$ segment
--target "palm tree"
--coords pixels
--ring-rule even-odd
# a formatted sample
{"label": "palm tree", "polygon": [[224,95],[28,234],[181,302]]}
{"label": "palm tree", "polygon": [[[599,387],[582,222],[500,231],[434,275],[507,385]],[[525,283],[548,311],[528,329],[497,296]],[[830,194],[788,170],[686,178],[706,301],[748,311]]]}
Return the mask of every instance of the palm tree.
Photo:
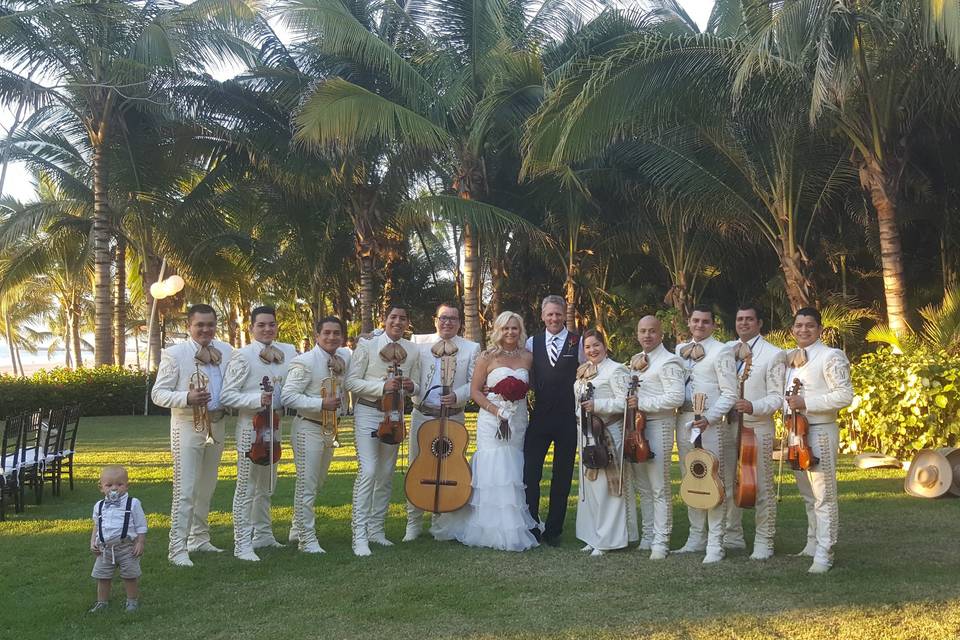
{"label": "palm tree", "polygon": [[773,6],[769,11],[755,11],[749,19],[748,55],[742,60],[735,82],[737,88],[747,84],[755,74],[798,74],[811,86],[809,116],[811,123],[825,122],[851,143],[861,187],[868,195],[876,213],[888,324],[897,333],[909,330],[898,208],[906,162],[906,142],[933,116],[956,111],[960,102],[960,28],[955,7],[946,10],[939,0],[871,0],[825,3],[814,0],[789,0]]}
{"label": "palm tree", "polygon": [[[110,245],[113,232],[108,201],[109,177],[105,155],[117,136],[123,112],[137,105],[163,105],[169,80],[191,69],[202,69],[212,52],[222,59],[249,59],[248,47],[233,35],[236,11],[246,6],[222,0],[202,0],[185,6],[171,0],[138,3],[116,0],[50,2],[45,0],[0,0],[3,24],[0,34],[0,57],[11,62],[11,67],[0,70],[0,103],[7,105],[24,99],[33,108],[54,107],[81,124],[89,145],[93,201],[92,236],[94,260],[95,364],[112,364],[114,344],[112,333],[111,268],[114,259]],[[30,77],[43,77],[49,86],[32,81]]]}

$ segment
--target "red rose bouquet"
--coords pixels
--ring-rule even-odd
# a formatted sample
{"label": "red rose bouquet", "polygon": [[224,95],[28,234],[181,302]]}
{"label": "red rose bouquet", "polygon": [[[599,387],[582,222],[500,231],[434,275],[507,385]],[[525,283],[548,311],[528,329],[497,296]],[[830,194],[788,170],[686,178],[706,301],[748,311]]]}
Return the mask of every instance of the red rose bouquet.
{"label": "red rose bouquet", "polygon": [[524,400],[529,388],[529,384],[513,376],[508,376],[490,388],[490,392],[498,395],[509,404],[499,409],[497,413],[500,418],[500,423],[496,438],[504,440],[509,440],[512,434],[509,425],[509,418],[516,412],[519,401]]}
{"label": "red rose bouquet", "polygon": [[520,401],[526,397],[529,387],[527,383],[513,376],[508,376],[489,389],[491,392],[501,396],[505,400],[512,402]]}

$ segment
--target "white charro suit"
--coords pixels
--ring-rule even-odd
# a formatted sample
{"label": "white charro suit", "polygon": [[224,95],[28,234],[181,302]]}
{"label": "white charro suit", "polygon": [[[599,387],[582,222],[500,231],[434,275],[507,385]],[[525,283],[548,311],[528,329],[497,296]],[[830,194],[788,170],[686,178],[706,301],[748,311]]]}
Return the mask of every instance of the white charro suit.
{"label": "white charro suit", "polygon": [[[578,435],[581,445],[581,480],[579,490],[580,498],[576,520],[576,537],[594,549],[602,551],[625,548],[629,543],[638,539],[636,517],[629,515],[630,507],[634,501],[631,476],[625,468],[620,474],[620,457],[623,445],[623,418],[629,375],[628,370],[621,364],[607,358],[596,366],[597,375],[588,379],[579,379],[574,382],[575,411],[579,416],[580,400],[589,383],[593,385],[594,414],[602,420],[612,445],[612,452],[615,458],[606,469],[599,471],[594,479],[590,479],[590,473],[583,465],[582,452],[584,443],[595,444],[592,437],[587,442],[578,424]],[[624,485],[619,484],[622,476]],[[613,495],[617,490],[621,494]]]}
{"label": "white charro suit", "polygon": [[[441,394],[440,361],[431,351],[432,347],[441,340],[438,333],[411,336],[419,350],[420,364],[419,394],[413,397],[414,407],[411,418],[409,457],[410,465],[419,456],[419,447],[417,436],[421,425],[439,414],[439,399]],[[481,345],[459,336],[454,336],[451,340],[457,345],[456,362],[452,391],[456,396],[456,404],[450,407],[449,418],[462,424],[465,420],[464,407],[470,399],[470,387],[474,369]],[[422,526],[423,512],[407,501],[407,522],[408,532],[417,534]]]}
{"label": "white charro suit", "polygon": [[[355,438],[358,460],[358,470],[353,493],[352,529],[354,546],[372,539],[384,539],[384,530],[399,446],[383,443],[374,436],[384,415],[377,406],[383,395],[383,388],[388,372],[388,364],[380,358],[380,351],[393,341],[385,332],[368,339],[360,339],[353,353],[344,385],[355,397]],[[406,351],[406,358],[400,365],[404,377],[414,380],[413,396],[420,392],[420,360],[418,348],[414,343],[401,338],[395,342]]]}
{"label": "white charro suit", "polygon": [[320,551],[315,524],[315,501],[318,492],[322,487],[334,454],[334,431],[325,432],[322,427],[323,381],[331,377],[336,379],[337,395],[341,400],[341,406],[337,413],[343,416],[346,407],[343,386],[346,370],[351,358],[351,352],[344,348],[337,349],[336,353],[343,361],[346,368],[337,376],[329,367],[330,355],[317,345],[311,350],[298,356],[291,361],[281,395],[283,407],[297,410],[297,416],[292,420],[290,441],[293,449],[296,472],[296,481],[292,523],[289,538],[291,542],[297,541],[301,550],[316,552]]}
{"label": "white charro suit", "polygon": [[190,339],[184,342],[164,349],[151,395],[154,403],[171,410],[170,440],[173,463],[173,490],[168,554],[170,560],[210,542],[208,519],[210,504],[216,485],[219,465],[225,447],[224,414],[221,397],[223,380],[232,349],[228,344],[214,340],[209,344],[221,353],[220,365],[199,363],[199,370],[208,380],[207,384],[211,397],[207,407],[212,423],[213,442],[207,441],[205,432],[198,433],[194,428],[193,407],[186,403],[192,377],[196,374],[198,362],[194,358],[201,345]]}
{"label": "white charro suit", "polygon": [[[785,353],[759,335],[744,343],[750,350],[752,359],[749,375],[744,384],[744,398],[753,404],[753,414],[743,414],[744,427],[753,429],[757,446],[757,492],[755,508],[755,526],[754,557],[761,560],[773,553],[776,522],[776,502],[774,488],[774,466],[772,457],[775,434],[773,415],[782,408],[785,370]],[[728,505],[725,535],[725,543],[729,546],[743,544],[742,510],[731,500]],[[735,470],[738,458],[736,424],[729,430],[730,438],[725,463]],[[735,351],[741,343],[739,339],[726,343]],[[742,373],[744,365],[743,361],[737,361],[738,378]]]}
{"label": "white charro suit", "polygon": [[[694,393],[706,394],[706,409],[703,416],[710,424],[702,434],[702,447],[717,456],[726,495],[725,500],[733,501],[734,470],[725,464],[725,443],[724,430],[728,429],[725,418],[736,401],[736,368],[732,349],[711,336],[700,342],[705,352],[704,357],[698,361],[682,358],[687,372],[687,381],[685,387],[685,400],[677,422],[677,442],[682,474],[687,473],[683,461],[686,455],[694,446],[690,439],[692,422],[694,418],[691,402]],[[708,557],[723,557],[723,546],[725,511],[725,504],[721,504],[708,511],[688,507],[690,530],[684,549],[689,551],[706,549]],[[676,352],[679,356],[689,342],[677,346]]]}
{"label": "white charro suit", "polygon": [[788,353],[785,389],[792,387],[794,379],[799,379],[803,384],[801,393],[806,405],[806,414],[809,424],[808,443],[814,456],[819,457],[819,463],[808,470],[795,472],[797,485],[805,504],[808,523],[807,542],[803,554],[813,556],[815,563],[828,567],[833,565],[833,547],[836,543],[839,523],[836,471],[839,438],[836,420],[838,411],[850,405],[854,395],[850,374],[850,363],[843,351],[829,347],[818,341],[806,348],[807,360],[805,365],[795,368],[791,366],[793,352]]}
{"label": "white charro suit", "polygon": [[271,478],[271,466],[255,465],[246,455],[255,440],[253,418],[261,407],[261,381],[265,376],[274,381],[275,408],[281,408],[281,390],[290,363],[297,355],[294,346],[276,341],[271,344],[283,353],[283,362],[266,364],[258,356],[267,345],[254,341],[245,347],[234,351],[226,370],[222,398],[225,405],[238,410],[236,429],[236,444],[238,455],[237,481],[233,504],[235,548],[234,553],[238,556],[259,547],[277,544],[272,532],[270,510],[271,483],[276,477]]}
{"label": "white charro suit", "polygon": [[633,474],[635,488],[640,497],[641,516],[642,522],[641,549],[649,548],[661,554],[667,554],[672,527],[672,505],[670,473],[677,410],[681,407],[684,401],[685,370],[683,361],[665,348],[661,343],[647,354],[647,367],[643,371],[631,370],[631,375],[636,375],[640,384],[637,393],[638,410],[646,414],[646,437],[655,458],[641,463],[629,463],[628,468]]}

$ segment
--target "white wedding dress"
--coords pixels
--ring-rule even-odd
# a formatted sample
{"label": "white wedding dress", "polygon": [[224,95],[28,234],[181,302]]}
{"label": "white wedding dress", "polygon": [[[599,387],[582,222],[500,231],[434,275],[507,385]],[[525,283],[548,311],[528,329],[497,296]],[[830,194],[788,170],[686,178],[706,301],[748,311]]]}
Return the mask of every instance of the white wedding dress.
{"label": "white wedding dress", "polygon": [[[477,449],[471,462],[473,491],[469,503],[461,509],[437,519],[437,523],[430,530],[437,540],[458,540],[465,545],[491,548],[510,551],[522,551],[538,545],[530,530],[536,525],[526,505],[523,480],[523,455],[522,450],[528,419],[525,401],[510,403],[493,393],[488,393],[487,398],[498,407],[517,406],[509,420],[510,436],[508,440],[497,439],[500,422],[498,417],[481,408],[477,420]],[[528,370],[499,366],[487,374],[486,385],[491,388],[510,375],[529,383]]]}

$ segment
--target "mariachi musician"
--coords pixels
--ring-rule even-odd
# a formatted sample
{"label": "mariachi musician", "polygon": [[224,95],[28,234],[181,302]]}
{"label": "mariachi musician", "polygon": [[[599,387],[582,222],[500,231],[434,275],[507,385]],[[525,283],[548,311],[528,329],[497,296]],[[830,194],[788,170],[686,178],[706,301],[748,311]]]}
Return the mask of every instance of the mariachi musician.
{"label": "mariachi musician", "polygon": [[[735,328],[739,339],[728,343],[734,350],[738,376],[743,374],[748,356],[750,361],[750,372],[744,383],[744,398],[737,400],[732,414],[742,412],[744,427],[752,429],[756,440],[756,468],[755,537],[751,559],[765,560],[773,556],[776,521],[776,503],[774,481],[773,451],[775,434],[773,415],[782,408],[785,367],[785,352],[765,340],[760,333],[763,323],[756,305],[747,303],[739,306],[735,319]],[[724,543],[727,548],[746,548],[742,524],[742,510],[731,500],[727,505],[727,516]],[[730,428],[730,445],[725,463],[736,468],[738,457],[735,428]]]}
{"label": "mariachi musician", "polygon": [[[576,521],[576,535],[585,545],[582,550],[594,556],[601,556],[607,551],[625,548],[629,543],[639,539],[636,518],[628,516],[629,507],[634,506],[632,478],[623,468],[623,419],[629,375],[626,367],[608,358],[605,334],[595,329],[583,332],[583,348],[588,361],[579,366],[573,387],[577,401],[575,407],[582,420],[579,426],[581,478],[579,487],[580,498]],[[605,460],[598,465],[587,452],[589,447],[601,447],[606,449]]]}
{"label": "mariachi musician", "polygon": [[[385,546],[393,546],[385,534],[385,523],[392,487],[399,445],[382,442],[377,436],[378,428],[388,415],[381,410],[386,396],[402,399],[404,394],[417,395],[420,390],[420,360],[416,345],[402,337],[410,325],[405,305],[391,304],[386,309],[383,332],[368,339],[360,339],[352,356],[345,383],[346,390],[355,395],[355,438],[358,460],[358,469],[353,492],[352,533],[352,545],[355,556],[371,556],[369,541]],[[400,419],[404,419],[400,405]]]}
{"label": "mariachi musician", "polygon": [[[419,455],[418,432],[422,423],[440,416],[441,406],[449,407],[448,419],[464,424],[465,419],[464,408],[470,397],[470,383],[481,346],[458,335],[461,324],[460,309],[451,303],[441,303],[436,309],[435,318],[436,334],[413,335],[413,342],[419,347],[420,367],[420,396],[413,397],[413,408],[409,438],[409,458],[411,466]],[[422,532],[423,512],[407,501],[407,525],[403,542],[414,541]],[[441,360],[444,356],[454,361],[453,385],[448,395],[442,395],[441,374]]]}
{"label": "mariachi musician", "polygon": [[[677,420],[677,444],[681,462],[693,448],[693,430],[698,429],[702,435],[702,446],[718,459],[726,500],[733,500],[735,470],[724,464],[724,430],[730,427],[726,423],[726,416],[737,399],[736,368],[732,349],[712,336],[715,326],[715,318],[709,306],[699,305],[694,307],[688,319],[688,327],[692,337],[691,341],[677,345],[676,353],[684,362],[687,373],[684,404]],[[724,556],[724,532],[725,504],[706,510],[687,506],[690,526],[687,542],[677,553],[706,551],[703,563],[708,564],[720,561]],[[697,393],[705,394],[707,401],[706,413],[697,420],[693,408],[693,396]],[[686,474],[686,467],[681,464],[681,473]]]}
{"label": "mariachi musician", "polygon": [[[265,547],[282,547],[271,531],[270,501],[276,480],[276,464],[254,464],[248,454],[254,445],[255,436],[254,419],[265,407],[281,410],[281,389],[290,362],[297,354],[293,345],[276,342],[277,329],[276,312],[273,307],[261,306],[253,309],[250,316],[250,332],[253,339],[249,345],[234,351],[227,367],[222,394],[223,404],[239,411],[236,426],[236,443],[238,454],[237,480],[233,504],[234,536],[234,555],[241,560],[260,561],[254,549]],[[265,391],[262,384],[265,378],[274,391]],[[271,428],[274,416],[267,416],[267,429]]]}
{"label": "mariachi musician", "polygon": [[644,462],[629,463],[627,467],[633,474],[635,488],[640,497],[642,524],[640,550],[650,550],[650,560],[661,560],[667,557],[672,526],[672,507],[670,469],[677,409],[684,403],[685,372],[683,361],[663,346],[662,324],[655,316],[647,315],[640,320],[637,327],[637,337],[643,351],[630,360],[631,375],[636,376],[639,384],[636,396],[628,399],[628,405],[644,413],[646,420],[646,436],[654,457]]}
{"label": "mariachi musician", "polygon": [[221,390],[226,367],[232,352],[230,345],[213,339],[217,329],[217,314],[211,305],[199,304],[190,307],[187,314],[189,340],[162,350],[157,377],[151,394],[154,404],[171,409],[170,443],[173,462],[173,490],[168,558],[175,566],[193,566],[189,552],[222,552],[211,543],[208,522],[210,502],[216,486],[219,463],[224,449],[224,411],[221,401]]}
{"label": "mariachi musician", "polygon": [[798,347],[787,354],[786,389],[791,390],[796,379],[800,381],[801,394],[785,396],[784,409],[785,428],[789,426],[791,412],[804,413],[809,425],[806,444],[818,461],[808,469],[795,471],[797,485],[805,504],[808,526],[805,548],[797,555],[813,557],[809,573],[825,573],[833,566],[833,547],[836,542],[839,524],[836,470],[839,440],[836,412],[852,403],[854,393],[850,376],[850,363],[843,351],[827,346],[820,340],[823,328],[820,313],[814,308],[801,308],[795,313],[792,331]]}
{"label": "mariachi musician", "polygon": [[345,410],[343,383],[351,355],[343,346],[346,327],[342,320],[334,316],[328,316],[316,321],[315,347],[292,360],[282,390],[281,398],[283,406],[298,411],[292,422],[290,439],[294,454],[296,477],[292,524],[289,538],[291,543],[297,543],[300,551],[308,553],[323,553],[316,535],[314,506],[317,494],[324,482],[334,453],[339,417]]}

